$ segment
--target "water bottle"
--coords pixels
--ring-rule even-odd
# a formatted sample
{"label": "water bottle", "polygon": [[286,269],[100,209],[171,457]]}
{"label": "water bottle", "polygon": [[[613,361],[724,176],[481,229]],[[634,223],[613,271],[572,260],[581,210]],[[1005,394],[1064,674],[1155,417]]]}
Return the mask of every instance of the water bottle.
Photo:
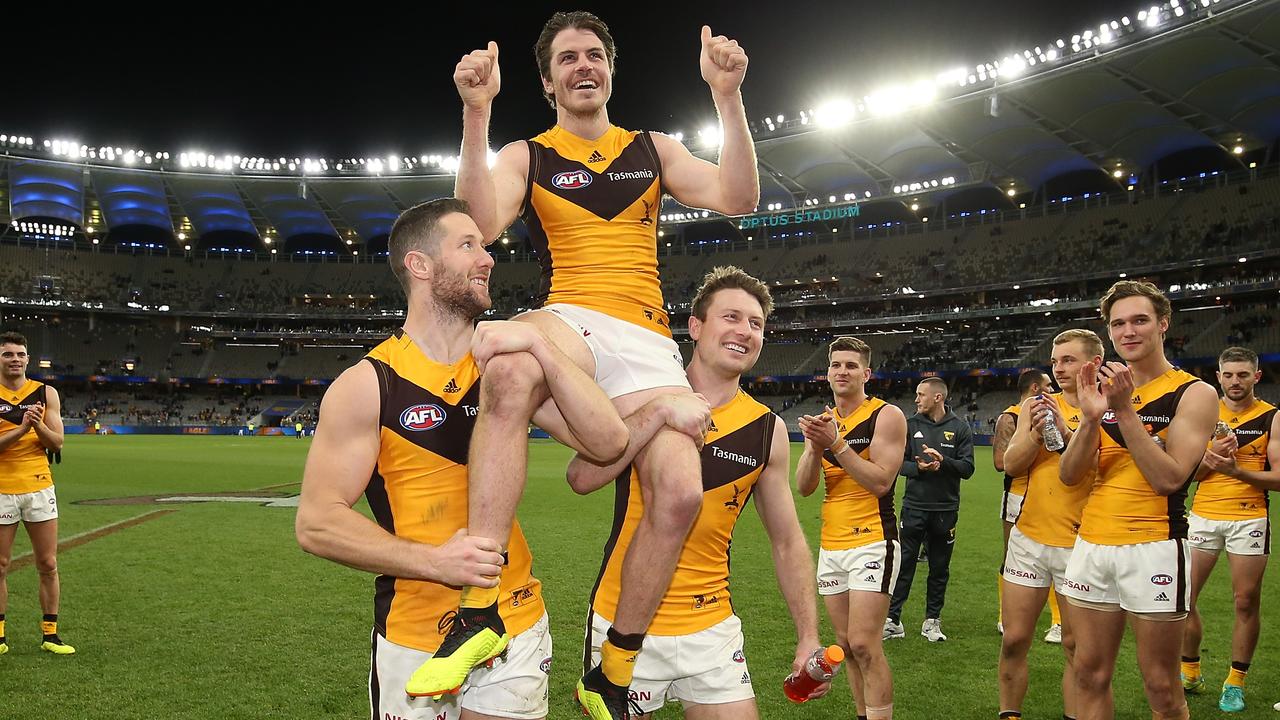
{"label": "water bottle", "polygon": [[788,699],[795,703],[807,702],[811,693],[820,685],[831,680],[840,664],[845,658],[843,649],[836,644],[828,647],[817,649],[807,660],[799,673],[787,677],[784,683],[784,693]]}
{"label": "water bottle", "polygon": [[1231,428],[1226,422],[1219,420],[1216,425],[1213,437],[1216,439],[1220,439],[1224,438],[1231,433]]}
{"label": "water bottle", "polygon": [[[1056,423],[1055,417],[1051,412],[1046,419],[1042,432],[1042,436],[1046,450],[1053,452],[1057,452],[1061,450],[1066,446],[1061,432]],[[1039,398],[1044,400],[1044,395]]]}

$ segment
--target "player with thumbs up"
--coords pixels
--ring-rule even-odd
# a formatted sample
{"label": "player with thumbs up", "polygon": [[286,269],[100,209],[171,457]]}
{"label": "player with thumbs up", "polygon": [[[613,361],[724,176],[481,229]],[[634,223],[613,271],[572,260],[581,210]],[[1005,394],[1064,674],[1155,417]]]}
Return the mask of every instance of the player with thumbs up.
{"label": "player with thumbs up", "polygon": [[[556,13],[545,25],[534,47],[543,92],[556,114],[556,125],[533,139],[506,144],[489,164],[488,125],[501,84],[500,53],[495,42],[460,58],[453,75],[463,106],[463,139],[454,194],[467,202],[487,246],[520,216],[543,269],[536,308],[513,319],[535,325],[606,392],[621,417],[628,417],[660,395],[691,392],[665,309],[657,263],[658,220],[664,192],[684,205],[731,215],[753,212],[759,201],[759,175],[740,90],[749,60],[738,42],[701,27],[698,64],[721,120],[719,164],[697,158],[674,137],[613,126],[608,113],[617,51],[607,25],[589,12]],[[698,440],[673,428],[662,428],[633,460],[646,497],[651,497],[623,564],[619,610],[602,648],[602,664],[590,670],[578,685],[578,698],[592,718],[623,718],[629,715],[627,688],[646,632],[675,570],[681,546],[701,507],[703,493]],[[544,404],[554,410],[544,377],[517,354],[476,357],[485,366],[469,469],[469,532],[505,547],[527,479],[527,423]],[[466,587],[447,647],[414,674],[406,690],[412,695],[434,695],[459,686],[473,667],[490,661],[503,650],[507,634],[497,611],[500,599],[496,588]],[[591,459],[606,466],[623,453],[626,437],[618,447],[595,448]]]}

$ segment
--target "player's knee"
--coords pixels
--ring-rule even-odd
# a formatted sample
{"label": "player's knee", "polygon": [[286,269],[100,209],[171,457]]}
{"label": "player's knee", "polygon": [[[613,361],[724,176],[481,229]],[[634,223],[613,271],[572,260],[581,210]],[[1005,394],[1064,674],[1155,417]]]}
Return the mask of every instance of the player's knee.
{"label": "player's knee", "polygon": [[1151,705],[1155,707],[1168,706],[1174,699],[1175,686],[1179,694],[1183,694],[1181,686],[1174,682],[1174,678],[1165,673],[1158,673],[1158,676],[1144,677],[1144,687]]}
{"label": "player's knee", "polygon": [[486,365],[482,381],[482,398],[485,412],[500,412],[504,410],[518,408],[522,409],[535,408],[541,401],[539,390],[545,386],[545,378],[540,364],[530,353],[519,352],[495,355]]}
{"label": "player's knee", "polygon": [[1002,638],[1001,651],[1001,657],[1008,659],[1025,657],[1030,649],[1031,641],[1031,634],[1024,632],[1020,629],[1015,629],[1006,624]]}
{"label": "player's knee", "polygon": [[845,638],[844,648],[850,660],[860,667],[867,667],[878,653],[882,651],[882,642],[877,638],[873,641],[864,636],[853,638]]}
{"label": "player's knee", "polygon": [[1258,591],[1253,590],[1249,590],[1234,593],[1234,604],[1236,615],[1243,617],[1252,617],[1258,615],[1260,599]]}
{"label": "player's knee", "polygon": [[44,576],[57,576],[57,565],[56,556],[48,556],[46,557],[37,557],[35,564],[37,573]]}
{"label": "player's knee", "polygon": [[658,523],[675,531],[686,530],[692,526],[700,511],[703,500],[701,486],[690,486],[687,482],[666,487],[654,493],[655,500],[653,517]]}
{"label": "player's knee", "polygon": [[1077,688],[1081,691],[1087,693],[1097,693],[1104,692],[1111,686],[1111,672],[1104,666],[1090,662],[1081,662],[1078,656],[1074,666]]}
{"label": "player's knee", "polygon": [[703,490],[700,473],[697,465],[692,466],[691,470],[665,465],[661,461],[647,463],[643,470],[645,474],[641,480],[649,486],[653,502],[656,511],[669,515],[673,524],[692,523],[701,508],[703,500]]}

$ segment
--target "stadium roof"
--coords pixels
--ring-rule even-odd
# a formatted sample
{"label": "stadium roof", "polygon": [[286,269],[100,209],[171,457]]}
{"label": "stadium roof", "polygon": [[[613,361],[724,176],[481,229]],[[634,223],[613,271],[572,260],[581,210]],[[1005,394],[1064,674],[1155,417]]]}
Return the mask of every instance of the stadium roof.
{"label": "stadium roof", "polygon": [[[1194,20],[1176,30],[1106,52],[1100,49],[1064,66],[1010,80],[996,79],[980,89],[912,111],[869,117],[826,129],[805,121],[802,131],[756,141],[762,176],[762,205],[793,206],[797,196],[825,199],[832,195],[915,196],[932,191],[945,196],[977,185],[1032,192],[1055,178],[1078,171],[1123,171],[1124,177],[1143,175],[1156,162],[1182,151],[1201,148],[1243,152],[1268,147],[1280,136],[1280,3],[1246,3]],[[709,147],[698,154],[711,158],[715,150]],[[937,182],[944,177],[955,177],[955,184]],[[799,122],[820,114],[810,111]]]}
{"label": "stadium roof", "polygon": [[[1239,155],[1271,147],[1280,136],[1280,3],[1263,1],[1171,0],[1138,17],[1159,17],[1159,23],[1125,17],[1100,27],[1097,37],[1077,36],[1018,56],[944,74],[950,79],[940,98],[918,103],[902,93],[843,102],[840,123],[829,127],[830,109],[752,122],[762,180],[761,211],[832,202],[903,203],[930,193],[929,204],[972,189],[1023,195],[1041,190],[1049,181],[1083,171],[1148,180],[1158,161],[1192,149]],[[0,220],[14,233],[17,220],[38,219],[64,235],[135,225],[202,237],[225,230],[261,240],[309,237],[338,251],[356,237],[365,244],[385,236],[397,212],[413,203],[452,193],[450,158],[371,159],[364,162],[198,157],[59,144],[0,134]],[[687,138],[695,153],[711,159],[717,154],[714,137]]]}

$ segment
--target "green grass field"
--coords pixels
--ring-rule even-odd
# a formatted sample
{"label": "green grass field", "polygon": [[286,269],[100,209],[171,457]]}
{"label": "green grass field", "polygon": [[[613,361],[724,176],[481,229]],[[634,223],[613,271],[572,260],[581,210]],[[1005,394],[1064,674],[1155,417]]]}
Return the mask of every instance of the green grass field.
{"label": "green grass field", "polygon": [[[79,544],[59,555],[63,590],[61,634],[80,651],[70,658],[39,652],[36,574],[29,564],[9,574],[8,654],[0,657],[0,718],[367,718],[365,691],[373,577],[303,554],[293,538],[294,509],[253,503],[165,504],[173,511]],[[966,486],[944,625],[950,641],[932,646],[917,634],[923,606],[923,566],[904,614],[908,637],[886,645],[895,677],[897,718],[994,718],[997,707],[996,575],[1001,545],[997,508],[1000,485],[985,448],[979,448],[979,472]],[[202,494],[274,487],[286,495],[295,494],[309,440],[223,437],[69,436],[63,464],[55,468],[63,540],[163,508],[154,504],[84,504],[86,500],[180,493]],[[552,673],[550,718],[580,718],[571,698],[579,662],[586,601],[609,525],[610,491],[581,499],[561,480],[567,452],[555,445],[539,442],[532,453],[529,489],[520,514],[535,555],[535,571],[545,583],[557,658]],[[732,588],[734,604],[747,630],[747,654],[763,718],[854,718],[853,704],[843,678],[829,697],[797,707],[785,701],[780,687],[794,650],[792,626],[774,579],[765,536],[752,510],[746,510],[734,541]],[[1231,601],[1224,563],[1201,599],[1206,622],[1204,665],[1210,688],[1222,682],[1229,664]],[[1266,624],[1249,681],[1247,718],[1276,717],[1270,705],[1280,699],[1280,634]],[[1037,641],[1032,652],[1031,688],[1025,710],[1027,718],[1060,718],[1060,649]],[[1116,718],[1149,718],[1130,640],[1125,640],[1116,681]],[[816,550],[820,497],[798,499],[800,518]],[[1216,691],[1190,700],[1193,717],[1218,716]],[[1264,590],[1264,614],[1280,602],[1274,570]],[[15,559],[30,549],[20,530]],[[680,717],[673,705],[655,717]],[[824,638],[833,637],[824,617]]]}

